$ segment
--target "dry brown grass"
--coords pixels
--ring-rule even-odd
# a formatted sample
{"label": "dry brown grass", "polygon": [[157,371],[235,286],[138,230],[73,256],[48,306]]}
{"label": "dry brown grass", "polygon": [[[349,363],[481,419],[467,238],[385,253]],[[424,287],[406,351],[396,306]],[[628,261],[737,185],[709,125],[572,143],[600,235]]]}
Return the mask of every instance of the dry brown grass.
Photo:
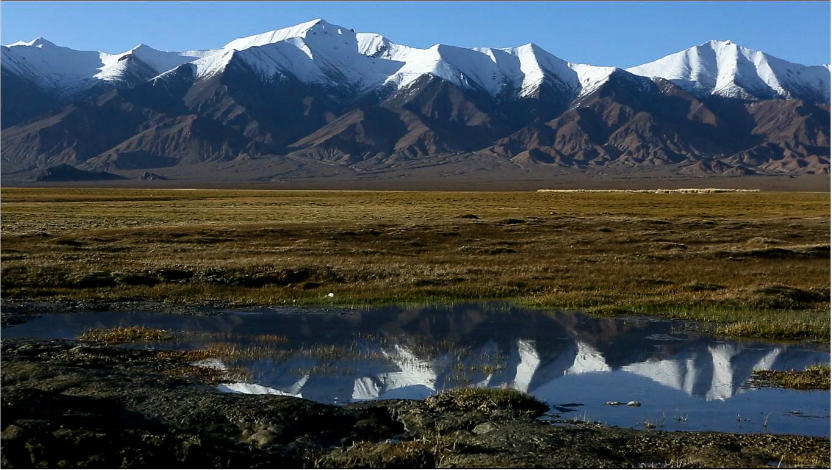
{"label": "dry brown grass", "polygon": [[340,305],[485,299],[508,299],[539,307],[579,309],[599,314],[641,313],[705,321],[726,334],[796,339],[829,337],[829,195],[821,193],[546,193],[286,191],[47,189],[3,189],[2,291],[5,299],[154,300],[179,303],[214,302],[238,305]]}
{"label": "dry brown grass", "polygon": [[818,364],[807,367],[804,371],[789,370],[785,371],[772,371],[766,370],[754,371],[751,380],[752,384],[759,387],[774,387],[795,389],[802,390],[830,390],[830,366],[827,364]]}
{"label": "dry brown grass", "polygon": [[83,332],[78,338],[84,341],[98,342],[110,345],[143,342],[148,343],[168,341],[173,339],[173,334],[165,330],[145,328],[141,326],[131,326],[129,327],[117,327],[109,329],[89,329]]}

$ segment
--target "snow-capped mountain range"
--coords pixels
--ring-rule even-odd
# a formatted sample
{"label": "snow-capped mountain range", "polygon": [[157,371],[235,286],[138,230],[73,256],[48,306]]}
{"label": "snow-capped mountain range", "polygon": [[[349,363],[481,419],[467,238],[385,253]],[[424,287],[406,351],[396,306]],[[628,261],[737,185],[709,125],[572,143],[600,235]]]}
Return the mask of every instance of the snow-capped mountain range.
{"label": "snow-capped mountain range", "polygon": [[[185,64],[190,64],[196,78],[207,78],[222,72],[234,57],[238,57],[267,79],[289,75],[307,83],[348,86],[364,92],[386,86],[404,89],[423,75],[431,75],[465,88],[478,88],[494,96],[507,92],[522,96],[533,94],[547,79],[577,95],[588,94],[605,81],[616,68],[570,63],[531,43],[511,48],[464,48],[439,44],[423,49],[397,44],[377,33],[361,33],[317,19],[290,27],[233,40],[220,49],[176,52],[159,51],[142,44],[120,54],[76,50],[56,45],[42,38],[27,42],[18,42],[3,47],[3,67],[35,82],[47,89],[69,93],[104,83],[131,82],[152,79]],[[627,70],[638,76],[664,78],[694,93],[748,99],[806,97],[829,98],[829,67],[799,65],[742,47],[729,41],[711,41]]]}
{"label": "snow-capped mountain range", "polygon": [[2,64],[3,69],[28,79],[49,91],[53,91],[66,95],[92,87],[100,83],[131,83],[152,78],[165,71],[195,60],[213,51],[162,52],[142,44],[122,53],[114,54],[91,51],[80,51],[56,45],[43,38],[37,38],[28,42],[18,42],[3,47]]}
{"label": "snow-capped mountain range", "polygon": [[725,41],[711,41],[630,69],[571,63],[533,44],[509,48],[465,48],[439,44],[424,49],[398,44],[379,34],[359,32],[320,19],[231,41],[219,49],[166,52],[142,44],[122,53],[72,50],[39,38],[2,47],[3,178],[89,179],[146,176],[173,179],[201,173],[210,164],[209,176],[274,181],[325,174],[350,178],[390,171],[409,173],[416,168],[445,167],[453,156],[454,174],[477,172],[487,177],[572,172],[628,172],[645,167],[679,175],[811,174],[828,173],[830,66],[803,66]]}

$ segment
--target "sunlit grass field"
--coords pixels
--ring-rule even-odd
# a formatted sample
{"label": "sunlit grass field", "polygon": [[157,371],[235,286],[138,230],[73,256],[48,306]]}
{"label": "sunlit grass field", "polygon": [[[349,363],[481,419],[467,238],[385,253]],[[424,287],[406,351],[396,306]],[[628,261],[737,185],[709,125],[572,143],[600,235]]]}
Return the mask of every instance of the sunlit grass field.
{"label": "sunlit grass field", "polygon": [[725,193],[709,194],[478,192],[240,191],[220,190],[20,189],[2,189],[2,287],[4,300],[162,301],[176,304],[213,303],[230,306],[277,305],[339,305],[503,299],[535,307],[573,309],[604,315],[641,314],[704,321],[705,327],[730,336],[826,340],[829,336],[829,195],[824,193]]}

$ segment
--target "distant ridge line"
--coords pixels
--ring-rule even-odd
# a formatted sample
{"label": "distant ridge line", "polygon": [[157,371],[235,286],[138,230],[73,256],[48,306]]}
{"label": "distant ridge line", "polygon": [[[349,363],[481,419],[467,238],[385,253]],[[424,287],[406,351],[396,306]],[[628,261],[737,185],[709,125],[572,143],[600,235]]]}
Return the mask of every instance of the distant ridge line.
{"label": "distant ridge line", "polygon": [[604,189],[539,189],[535,192],[543,193],[542,192],[570,193],[583,192],[604,193],[608,192],[613,193],[656,193],[660,194],[669,193],[696,194],[726,193],[737,192],[760,192],[760,189],[744,189],[722,188],[681,188],[679,189],[660,189],[650,190],[646,189],[640,190]]}

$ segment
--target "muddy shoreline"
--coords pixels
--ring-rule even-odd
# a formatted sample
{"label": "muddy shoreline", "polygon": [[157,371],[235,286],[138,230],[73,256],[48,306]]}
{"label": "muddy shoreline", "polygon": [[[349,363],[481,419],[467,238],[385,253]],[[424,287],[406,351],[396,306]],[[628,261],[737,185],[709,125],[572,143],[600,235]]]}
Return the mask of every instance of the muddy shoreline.
{"label": "muddy shoreline", "polygon": [[30,467],[398,467],[462,467],[660,467],[671,466],[704,467],[829,466],[830,439],[789,435],[643,431],[588,424],[553,425],[539,420],[548,407],[525,395],[499,390],[453,391],[423,400],[392,400],[333,406],[285,396],[221,394],[215,387],[222,378],[192,366],[180,355],[151,350],[133,350],[69,340],[7,340],[2,341],[2,465],[7,468]]}
{"label": "muddy shoreline", "polygon": [[[39,300],[4,300],[0,304],[1,314],[0,321],[3,327],[24,323],[31,319],[42,315],[99,312],[143,312],[176,315],[199,316],[208,316],[219,315],[228,311],[257,311],[274,309],[276,306],[243,304],[225,301],[216,301],[196,303],[191,302],[183,303],[162,302],[149,300],[143,301],[132,300],[128,301],[90,301],[56,300],[43,301]],[[343,306],[290,306],[282,305],[275,308],[288,312],[298,311],[307,314],[317,311],[330,312],[350,312],[355,308]]]}

